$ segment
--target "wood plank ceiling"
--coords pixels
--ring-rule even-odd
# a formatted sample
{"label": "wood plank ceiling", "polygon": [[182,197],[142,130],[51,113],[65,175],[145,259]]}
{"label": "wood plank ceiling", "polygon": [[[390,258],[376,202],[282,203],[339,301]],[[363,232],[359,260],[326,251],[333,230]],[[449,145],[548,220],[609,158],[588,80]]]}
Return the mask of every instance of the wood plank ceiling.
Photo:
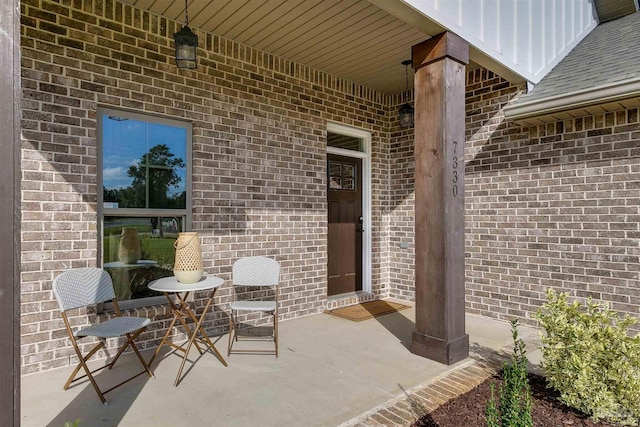
{"label": "wood plank ceiling", "polygon": [[[411,46],[429,38],[424,32],[398,19],[366,0],[190,0],[188,6],[189,26],[219,35],[386,93],[393,94],[405,90],[405,70],[402,61],[411,58]],[[182,23],[184,19],[184,0],[122,0],[137,7]],[[413,72],[409,68],[409,88],[413,83]]]}

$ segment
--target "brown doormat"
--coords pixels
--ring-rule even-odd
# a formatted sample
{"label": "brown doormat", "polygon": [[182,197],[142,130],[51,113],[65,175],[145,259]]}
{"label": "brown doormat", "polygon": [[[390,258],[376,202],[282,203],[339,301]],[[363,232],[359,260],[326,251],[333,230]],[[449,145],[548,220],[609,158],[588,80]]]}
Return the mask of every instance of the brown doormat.
{"label": "brown doormat", "polygon": [[380,300],[377,300],[326,311],[326,313],[354,321],[361,321],[392,313],[409,308],[410,306],[392,302]]}

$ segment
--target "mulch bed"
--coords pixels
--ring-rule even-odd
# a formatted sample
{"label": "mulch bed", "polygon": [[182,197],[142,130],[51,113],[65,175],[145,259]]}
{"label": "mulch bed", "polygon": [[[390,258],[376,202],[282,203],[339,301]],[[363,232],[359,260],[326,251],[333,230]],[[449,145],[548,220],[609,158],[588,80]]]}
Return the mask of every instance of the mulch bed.
{"label": "mulch bed", "polygon": [[[490,398],[490,384],[495,383],[496,399],[500,381],[500,377],[493,377],[486,380],[474,389],[442,405],[435,410],[414,422],[410,427],[486,427],[485,415],[486,405]],[[530,374],[529,379],[533,397],[533,419],[535,427],[562,427],[566,426],[583,427],[599,426],[604,427],[612,427],[615,425],[603,422],[595,423],[586,416],[564,405],[557,399],[558,395],[555,391],[546,388],[545,378]]]}

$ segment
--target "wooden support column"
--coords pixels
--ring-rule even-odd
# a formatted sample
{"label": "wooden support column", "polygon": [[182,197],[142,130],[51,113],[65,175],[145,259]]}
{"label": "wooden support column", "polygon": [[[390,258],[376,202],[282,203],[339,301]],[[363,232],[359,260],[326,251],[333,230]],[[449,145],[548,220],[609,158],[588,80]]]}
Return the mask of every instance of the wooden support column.
{"label": "wooden support column", "polygon": [[0,144],[2,151],[0,161],[0,216],[2,223],[0,230],[0,240],[2,244],[0,251],[0,341],[2,345],[0,352],[0,426],[20,426],[20,276],[19,272],[20,252],[20,78],[20,0],[2,0],[0,4]]}
{"label": "wooden support column", "polygon": [[444,32],[412,47],[412,53],[415,76],[415,259],[416,327],[413,334],[411,352],[445,364],[453,364],[469,356],[469,339],[465,331],[464,173],[465,109],[465,66],[468,62],[468,43],[454,33]]}

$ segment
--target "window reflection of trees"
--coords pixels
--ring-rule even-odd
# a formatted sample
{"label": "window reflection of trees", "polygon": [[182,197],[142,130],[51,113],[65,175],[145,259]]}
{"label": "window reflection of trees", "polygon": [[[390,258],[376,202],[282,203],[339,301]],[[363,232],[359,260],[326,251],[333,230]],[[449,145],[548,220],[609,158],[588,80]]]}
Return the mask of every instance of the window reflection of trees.
{"label": "window reflection of trees", "polygon": [[183,159],[174,155],[166,144],[158,144],[153,147],[139,159],[135,165],[129,166],[126,174],[133,180],[128,187],[110,189],[103,187],[105,202],[117,202],[119,208],[137,208],[141,207],[158,208],[169,208],[184,209],[186,205],[186,191],[170,191],[181,188],[182,178],[178,175],[177,170],[185,168],[185,163]]}
{"label": "window reflection of trees", "polygon": [[[171,275],[175,254],[174,243],[179,232],[186,230],[190,214],[187,210],[187,190],[190,184],[189,149],[191,134],[191,124],[168,119],[156,118],[105,109],[101,114],[100,146],[102,150],[102,182],[103,190],[101,250],[102,265],[111,275],[119,296],[128,301],[123,301],[124,306],[129,308],[162,302],[156,293],[149,290],[147,286],[150,281]],[[141,257],[138,263],[129,265],[119,261],[118,251],[122,227],[135,227],[141,247]],[[109,310],[108,303],[104,309]]]}

